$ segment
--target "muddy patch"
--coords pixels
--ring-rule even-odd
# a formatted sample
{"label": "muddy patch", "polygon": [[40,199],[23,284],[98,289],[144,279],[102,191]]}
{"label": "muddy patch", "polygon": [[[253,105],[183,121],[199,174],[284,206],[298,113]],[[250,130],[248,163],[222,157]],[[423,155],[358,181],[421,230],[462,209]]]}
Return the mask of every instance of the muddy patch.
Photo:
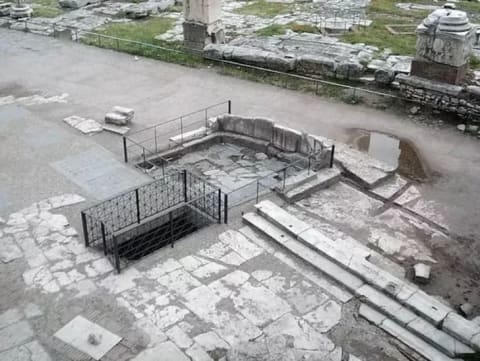
{"label": "muddy patch", "polygon": [[350,129],[348,132],[349,137],[347,143],[351,145],[356,149],[369,154],[372,157],[393,166],[398,166],[398,173],[407,178],[413,180],[423,182],[428,179],[428,175],[426,167],[416,149],[414,145],[408,140],[398,138],[392,135],[384,133],[371,131],[360,129]]}

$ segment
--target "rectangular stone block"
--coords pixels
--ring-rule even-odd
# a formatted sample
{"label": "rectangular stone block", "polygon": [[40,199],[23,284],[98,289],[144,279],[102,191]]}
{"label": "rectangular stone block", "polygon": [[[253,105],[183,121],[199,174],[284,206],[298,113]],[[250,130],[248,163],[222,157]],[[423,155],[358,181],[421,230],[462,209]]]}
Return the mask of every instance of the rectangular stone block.
{"label": "rectangular stone block", "polygon": [[453,336],[465,343],[471,346],[478,351],[480,351],[480,344],[471,342],[475,335],[480,335],[480,325],[466,319],[459,315],[454,312],[452,312],[447,315],[442,324],[442,330],[443,330]]}
{"label": "rectangular stone block", "polygon": [[259,213],[273,223],[273,224],[287,232],[296,237],[297,236],[311,227],[310,225],[300,220],[278,206],[269,200],[265,200],[255,205],[258,213]]}
{"label": "rectangular stone block", "polygon": [[256,118],[252,121],[254,121],[254,130],[253,137],[267,141],[271,142],[272,140],[273,134],[274,122],[271,120],[264,118]]}
{"label": "rectangular stone block", "polygon": [[414,294],[405,301],[405,305],[409,306],[411,308],[434,324],[435,326],[439,326],[448,314],[453,311],[451,308],[445,305],[431,296],[420,290],[417,290]]}
{"label": "rectangular stone block", "polygon": [[468,67],[466,63],[464,65],[456,67],[450,65],[435,63],[428,61],[417,60],[413,60],[411,66],[411,70],[410,75],[424,78],[436,81],[445,82],[445,83],[458,85],[464,80]]}

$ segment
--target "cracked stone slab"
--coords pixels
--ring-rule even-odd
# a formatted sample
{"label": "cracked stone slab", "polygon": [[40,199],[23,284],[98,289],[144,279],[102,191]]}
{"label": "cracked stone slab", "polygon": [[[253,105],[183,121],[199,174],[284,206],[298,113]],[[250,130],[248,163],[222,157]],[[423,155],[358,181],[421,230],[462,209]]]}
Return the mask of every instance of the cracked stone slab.
{"label": "cracked stone slab", "polygon": [[23,254],[20,248],[19,248],[11,237],[6,237],[2,239],[2,245],[0,249],[0,260],[4,263],[8,263],[12,261],[22,257],[24,255]]}
{"label": "cracked stone slab", "polygon": [[92,119],[88,119],[75,115],[73,115],[63,119],[63,121],[72,127],[76,129],[85,134],[90,134],[100,132],[104,129],[101,124]]}
{"label": "cracked stone slab", "polygon": [[263,250],[255,244],[251,242],[241,233],[233,230],[229,230],[219,235],[219,239],[226,244],[243,258],[243,259],[248,260],[253,258],[263,253]]}
{"label": "cracked stone slab", "polygon": [[[80,316],[77,316],[54,334],[55,337],[83,352],[98,361],[117,344],[122,338],[100,326]],[[100,343],[96,345],[92,345],[88,340],[89,336],[93,334]]]}
{"label": "cracked stone slab", "polygon": [[335,302],[331,300],[320,306],[313,311],[303,316],[303,318],[307,321],[318,331],[322,333],[328,332],[331,328],[338,324],[341,318],[341,306]]}
{"label": "cracked stone slab", "polygon": [[0,352],[4,351],[17,346],[21,345],[25,343],[34,337],[34,333],[27,321],[19,321],[21,322],[14,323],[4,328],[0,329]]}
{"label": "cracked stone slab", "polygon": [[171,342],[167,341],[156,346],[152,348],[147,349],[143,351],[131,361],[158,361],[160,354],[162,361],[190,361],[190,359],[182,352]]}
{"label": "cracked stone slab", "polygon": [[9,350],[4,352],[0,352],[0,360],[11,361],[51,361],[50,357],[43,348],[38,341],[33,341]]}

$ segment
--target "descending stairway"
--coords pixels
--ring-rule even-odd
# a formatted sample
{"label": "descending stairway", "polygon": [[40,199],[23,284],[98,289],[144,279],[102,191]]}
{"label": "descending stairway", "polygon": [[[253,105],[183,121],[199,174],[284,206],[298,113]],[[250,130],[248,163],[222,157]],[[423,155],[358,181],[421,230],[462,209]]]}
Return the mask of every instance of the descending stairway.
{"label": "descending stairway", "polygon": [[399,279],[368,261],[364,254],[356,252],[354,247],[346,248],[323,234],[308,224],[298,219],[269,200],[256,204],[257,213],[248,213],[243,216],[243,221],[279,244],[352,292],[361,300],[360,315],[401,341],[429,360],[434,361],[450,361],[456,359],[462,355],[480,351],[480,326],[460,316],[450,307],[422,291],[415,285],[404,280]]}

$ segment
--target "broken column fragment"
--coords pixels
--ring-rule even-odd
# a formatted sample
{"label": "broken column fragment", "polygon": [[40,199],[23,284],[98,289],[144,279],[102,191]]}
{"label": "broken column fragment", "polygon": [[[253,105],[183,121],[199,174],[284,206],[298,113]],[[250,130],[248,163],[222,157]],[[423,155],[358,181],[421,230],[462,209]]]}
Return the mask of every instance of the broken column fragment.
{"label": "broken column fragment", "polygon": [[414,266],[414,278],[416,283],[419,283],[424,284],[428,283],[430,279],[431,267],[428,265],[421,263],[419,263]]}
{"label": "broken column fragment", "polygon": [[474,27],[470,24],[466,12],[444,8],[433,11],[417,28],[417,35],[416,54],[412,64],[410,75],[452,84],[460,84],[464,80],[468,66],[468,62],[472,49],[475,33]]}
{"label": "broken column fragment", "polygon": [[126,125],[130,123],[133,118],[134,114],[134,110],[132,109],[127,108],[119,106],[114,106],[111,111],[105,115],[105,122],[117,125]]}
{"label": "broken column fragment", "polygon": [[207,45],[213,43],[224,43],[224,35],[223,24],[221,20],[221,0],[186,0],[184,6],[184,12],[185,22],[183,23],[184,43],[186,47],[197,50],[201,50]]}

